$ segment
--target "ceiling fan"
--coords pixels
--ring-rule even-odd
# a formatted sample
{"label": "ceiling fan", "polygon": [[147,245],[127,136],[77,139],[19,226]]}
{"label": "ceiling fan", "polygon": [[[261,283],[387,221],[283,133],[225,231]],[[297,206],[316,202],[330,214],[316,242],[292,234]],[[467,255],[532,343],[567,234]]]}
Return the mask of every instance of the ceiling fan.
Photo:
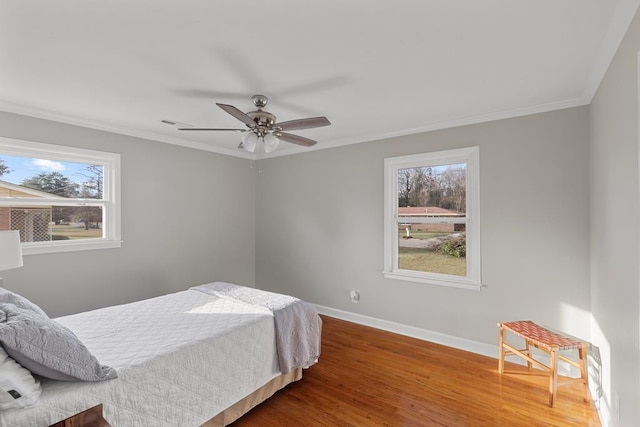
{"label": "ceiling fan", "polygon": [[[288,133],[283,131],[298,130],[327,126],[331,124],[325,116],[291,120],[277,123],[275,115],[262,109],[267,105],[268,99],[265,95],[253,95],[252,100],[257,110],[245,113],[232,105],[216,103],[220,108],[246,125],[246,129],[179,127],[180,131],[228,131],[245,132],[239,147],[253,153],[258,149],[270,153],[276,149],[280,140],[308,147],[315,145],[317,141],[301,136]],[[164,123],[174,123],[168,121]]]}

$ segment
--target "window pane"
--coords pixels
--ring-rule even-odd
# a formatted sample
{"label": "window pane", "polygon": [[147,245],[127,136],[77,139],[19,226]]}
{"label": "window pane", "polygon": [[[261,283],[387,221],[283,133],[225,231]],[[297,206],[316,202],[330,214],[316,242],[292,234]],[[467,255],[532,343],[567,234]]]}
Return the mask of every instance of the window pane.
{"label": "window pane", "polygon": [[464,223],[408,224],[400,223],[398,227],[398,269],[462,276],[466,276],[466,232]]}
{"label": "window pane", "polygon": [[50,160],[27,157],[0,155],[0,180],[4,181],[4,185],[0,185],[0,197],[31,198],[70,198],[103,199],[103,181],[104,169],[103,165]]}
{"label": "window pane", "polygon": [[24,255],[90,250],[120,247],[120,154],[56,145],[0,137],[0,230],[16,229],[20,231]]}
{"label": "window pane", "polygon": [[481,289],[479,217],[479,147],[465,147],[455,149],[385,158],[384,217],[384,274],[385,278],[477,290]]}
{"label": "window pane", "polygon": [[398,169],[398,216],[408,216],[450,217],[463,216],[466,211],[466,163]]}
{"label": "window pane", "polygon": [[102,238],[102,207],[98,206],[49,206],[45,207],[0,207],[0,223],[9,218],[11,230],[20,230],[21,242],[36,242],[98,238]]}

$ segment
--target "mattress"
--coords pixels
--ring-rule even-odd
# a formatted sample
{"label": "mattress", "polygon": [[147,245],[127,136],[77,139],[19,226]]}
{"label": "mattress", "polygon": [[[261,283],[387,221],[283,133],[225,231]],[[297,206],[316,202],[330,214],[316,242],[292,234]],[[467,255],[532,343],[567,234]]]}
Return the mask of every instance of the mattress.
{"label": "mattress", "polygon": [[100,403],[104,405],[105,418],[115,427],[158,426],[198,426],[280,375],[276,350],[273,314],[268,308],[193,290],[189,290],[129,304],[111,307],[54,319],[73,330],[100,362],[116,369],[119,378],[98,383],[66,382],[41,379],[43,392],[36,406],[18,410],[0,412],[0,426],[47,426]]}

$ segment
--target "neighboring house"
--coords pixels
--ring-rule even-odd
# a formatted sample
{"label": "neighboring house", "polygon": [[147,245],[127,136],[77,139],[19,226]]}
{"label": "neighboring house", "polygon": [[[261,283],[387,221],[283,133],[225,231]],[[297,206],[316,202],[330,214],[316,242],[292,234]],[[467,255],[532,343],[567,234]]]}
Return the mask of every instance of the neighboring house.
{"label": "neighboring house", "polygon": [[[448,217],[446,218],[459,217],[464,218],[465,214],[434,206],[428,206],[424,207],[398,207],[398,213],[399,217]],[[465,231],[465,223],[458,224],[450,223],[435,224],[433,223],[427,224],[407,224],[400,224],[401,230],[407,231],[407,235],[409,235],[409,231],[421,231],[444,232]]]}
{"label": "neighboring house", "polygon": [[20,230],[21,241],[26,242],[46,241],[51,240],[51,234],[49,231],[49,225],[52,219],[52,206],[32,206],[24,204],[20,205],[20,198],[30,198],[63,199],[62,197],[0,180],[0,197],[8,197],[16,199],[16,203],[11,203],[11,206],[0,206],[0,230]]}

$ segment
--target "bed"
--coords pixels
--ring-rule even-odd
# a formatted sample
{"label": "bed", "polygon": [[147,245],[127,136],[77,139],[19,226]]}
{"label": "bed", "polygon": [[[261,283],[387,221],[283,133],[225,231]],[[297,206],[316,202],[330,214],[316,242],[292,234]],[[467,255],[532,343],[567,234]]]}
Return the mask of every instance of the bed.
{"label": "bed", "polygon": [[[214,282],[171,294],[137,302],[56,318],[55,322],[73,332],[100,365],[88,374],[104,376],[108,379],[81,381],[61,381],[34,375],[41,385],[41,393],[34,406],[0,411],[0,426],[48,426],[99,404],[103,405],[105,418],[113,427],[160,426],[221,426],[229,424],[288,384],[301,378],[303,369],[316,363],[320,354],[321,319],[313,306],[296,298],[222,282]],[[11,345],[0,329],[0,341],[9,354]]]}

